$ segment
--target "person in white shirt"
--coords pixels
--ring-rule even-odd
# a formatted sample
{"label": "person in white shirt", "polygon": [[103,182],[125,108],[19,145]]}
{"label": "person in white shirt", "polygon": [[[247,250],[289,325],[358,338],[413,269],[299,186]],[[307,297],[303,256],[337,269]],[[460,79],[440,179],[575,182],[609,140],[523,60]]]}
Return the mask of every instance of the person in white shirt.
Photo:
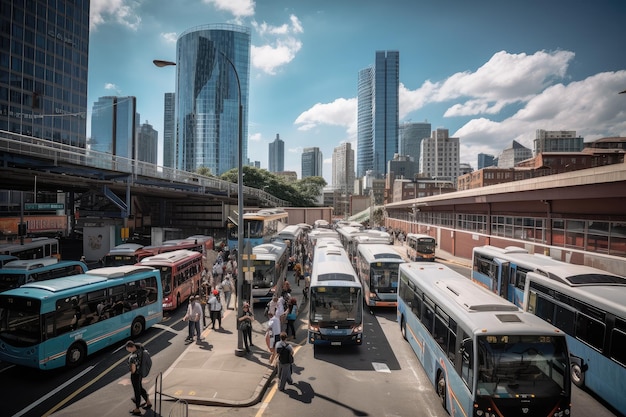
{"label": "person in white shirt", "polygon": [[232,293],[232,289],[233,285],[232,283],[230,274],[226,274],[221,284],[222,290],[224,297],[227,311],[229,308]]}

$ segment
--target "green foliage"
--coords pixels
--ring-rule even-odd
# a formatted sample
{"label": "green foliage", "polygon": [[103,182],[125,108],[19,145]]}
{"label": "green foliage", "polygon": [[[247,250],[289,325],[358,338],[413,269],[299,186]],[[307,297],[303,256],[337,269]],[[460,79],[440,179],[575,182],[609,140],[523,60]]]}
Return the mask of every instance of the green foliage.
{"label": "green foliage", "polygon": [[212,177],[213,176],[211,172],[210,168],[202,166],[201,166],[196,169],[196,173],[200,175],[208,177]]}
{"label": "green foliage", "polygon": [[[316,200],[317,196],[321,194],[326,182],[322,177],[308,177],[292,183],[266,170],[244,165],[243,170],[243,185],[265,191],[275,197],[289,202],[294,207],[308,207],[317,205]],[[226,172],[221,175],[220,179],[234,183],[238,183],[238,171],[236,168]]]}

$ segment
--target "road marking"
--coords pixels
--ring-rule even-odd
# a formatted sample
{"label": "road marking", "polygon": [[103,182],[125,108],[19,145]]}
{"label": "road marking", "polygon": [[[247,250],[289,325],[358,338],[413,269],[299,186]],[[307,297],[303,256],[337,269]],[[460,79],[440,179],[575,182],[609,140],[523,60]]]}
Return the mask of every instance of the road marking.
{"label": "road marking", "polygon": [[384,363],[372,362],[372,365],[374,369],[376,372],[387,373],[391,373],[390,369],[388,368],[387,364]]}
{"label": "road marking", "polygon": [[86,369],[77,375],[73,378],[69,380],[49,393],[20,411],[12,416],[14,417],[18,417],[23,415],[38,405],[54,395],[86,374],[92,370],[95,366],[91,366]]}

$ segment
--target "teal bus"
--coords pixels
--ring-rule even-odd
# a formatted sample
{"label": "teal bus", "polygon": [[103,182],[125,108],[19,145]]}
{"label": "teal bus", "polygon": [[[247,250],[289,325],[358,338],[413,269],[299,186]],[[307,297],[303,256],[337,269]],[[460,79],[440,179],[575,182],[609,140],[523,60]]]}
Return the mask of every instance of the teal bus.
{"label": "teal bus", "polygon": [[47,280],[57,278],[74,275],[81,274],[88,270],[87,265],[80,261],[60,261],[55,258],[40,258],[42,259],[20,260],[16,260],[6,263],[4,268],[0,269],[0,292],[15,288],[30,282]]}
{"label": "teal bus", "polygon": [[161,278],[158,270],[144,266],[120,266],[94,269],[83,274],[43,281],[34,282],[0,293],[0,361],[45,370],[67,366],[76,367],[90,354],[127,338],[135,338],[146,329],[160,322],[163,317]]}
{"label": "teal bus", "polygon": [[442,406],[452,417],[520,417],[525,416],[542,417],[571,416],[571,393],[569,352],[565,333],[536,316],[521,309],[442,264],[436,263],[413,262],[401,264],[399,268],[398,320],[403,337],[408,341],[440,399]]}

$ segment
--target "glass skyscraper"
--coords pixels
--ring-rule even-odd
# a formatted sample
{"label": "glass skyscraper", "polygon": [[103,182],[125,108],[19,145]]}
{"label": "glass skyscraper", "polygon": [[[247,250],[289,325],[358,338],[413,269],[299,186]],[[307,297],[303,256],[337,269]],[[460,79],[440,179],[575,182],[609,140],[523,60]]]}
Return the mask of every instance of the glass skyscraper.
{"label": "glass skyscraper", "polygon": [[2,23],[0,33],[0,129],[84,148],[86,144],[86,125],[90,2],[85,0],[27,1],[1,0],[0,5],[0,19]]}
{"label": "glass skyscraper", "polygon": [[[239,99],[243,108],[242,117],[243,161],[247,161],[247,145],[248,95],[251,37],[249,28],[230,24],[212,24],[192,28],[181,34],[177,42],[177,56],[176,119],[178,124],[176,146],[176,168],[192,172],[201,167],[209,168],[212,174],[219,175],[238,166]],[[241,86],[239,91],[237,78]]]}
{"label": "glass skyscraper", "polygon": [[358,125],[357,148],[357,176],[362,178],[369,169],[378,177],[384,176],[387,172],[387,162],[392,159],[398,150],[399,116],[399,51],[377,51],[374,66],[359,71],[358,88]]}
{"label": "glass skyscraper", "polygon": [[280,172],[284,171],[284,141],[279,138],[279,134],[277,134],[275,140],[269,144],[269,172]]}
{"label": "glass skyscraper", "polygon": [[322,154],[319,147],[308,147],[303,149],[302,157],[301,162],[301,176],[302,178],[314,176],[322,176],[323,158]]}
{"label": "glass skyscraper", "polygon": [[417,167],[417,172],[419,172],[420,149],[422,140],[431,136],[431,124],[427,122],[407,122],[409,123],[404,123],[399,126],[399,155],[412,157]]}
{"label": "glass skyscraper", "polygon": [[120,157],[130,159],[136,159],[137,155],[136,142],[136,133],[138,126],[138,118],[136,112],[136,97],[131,96],[125,97],[110,96],[101,97],[94,104],[92,109],[91,126],[91,136],[89,142],[90,150],[106,153]]}

